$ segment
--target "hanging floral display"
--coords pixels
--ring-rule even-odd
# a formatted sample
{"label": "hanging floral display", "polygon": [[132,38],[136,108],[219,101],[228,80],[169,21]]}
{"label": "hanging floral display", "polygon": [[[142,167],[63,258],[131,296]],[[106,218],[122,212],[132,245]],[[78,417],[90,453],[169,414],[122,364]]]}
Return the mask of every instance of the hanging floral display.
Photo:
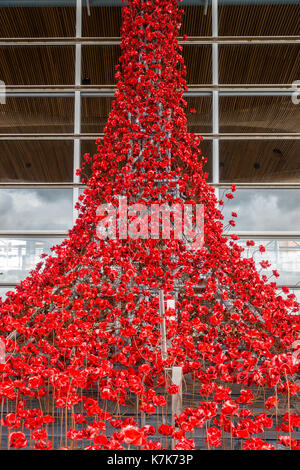
{"label": "hanging floral display", "polygon": [[[258,272],[253,259],[244,257],[236,235],[225,235],[223,228],[222,201],[218,201],[213,188],[207,183],[206,158],[201,153],[201,138],[188,132],[183,93],[186,89],[186,70],[177,38],[183,13],[175,0],[128,0],[124,7],[120,63],[116,67],[117,92],[102,138],[97,140],[97,151],[94,156],[86,155],[80,173],[86,187],[77,205],[79,216],[67,239],[40,262],[27,278],[0,305],[0,335],[5,348],[5,359],[0,365],[1,434],[0,443],[14,449],[51,449],[55,448],[101,450],[133,448],[147,450],[173,448],[179,450],[222,447],[249,450],[300,449],[296,434],[300,419],[295,410],[297,391],[296,374],[299,369],[298,347],[299,329],[298,303],[286,287],[283,293],[276,288],[276,270],[271,280]],[[197,208],[201,208],[203,232],[196,244],[185,231],[185,214],[193,214],[189,225],[195,226]],[[232,199],[235,186],[225,193],[224,199]],[[162,214],[171,212],[167,221]],[[262,268],[268,265],[262,258]],[[259,247],[262,257],[265,249]]]}

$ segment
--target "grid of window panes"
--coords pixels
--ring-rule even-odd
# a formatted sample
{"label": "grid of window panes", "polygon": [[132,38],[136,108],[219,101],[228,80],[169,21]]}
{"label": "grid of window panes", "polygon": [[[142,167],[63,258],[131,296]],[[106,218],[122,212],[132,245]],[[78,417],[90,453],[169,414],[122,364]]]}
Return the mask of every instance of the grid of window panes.
{"label": "grid of window panes", "polygon": [[[13,288],[34,266],[43,252],[48,252],[66,236],[76,217],[74,206],[82,186],[76,172],[84,152],[96,152],[95,139],[102,133],[111,105],[115,89],[114,68],[120,54],[121,0],[81,0],[43,1],[40,6],[24,0],[8,1],[0,3],[0,99],[5,85],[5,103],[0,103],[0,295]],[[247,238],[266,246],[266,252],[262,258],[271,260],[272,268],[280,272],[279,283],[295,288],[295,293],[300,297],[297,287],[300,283],[300,110],[299,98],[300,62],[299,56],[300,38],[299,25],[300,1],[220,0],[184,0],[181,4],[185,12],[180,33],[189,86],[186,96],[189,129],[204,136],[202,151],[207,158],[208,177],[220,197],[233,182],[237,187],[236,198],[224,206],[225,221],[231,219],[232,211],[239,214],[234,231],[240,235],[245,255],[253,255],[258,265],[261,260],[257,251],[246,246]],[[189,112],[193,108],[197,110],[196,114]],[[183,35],[187,35],[187,41],[182,40]]]}

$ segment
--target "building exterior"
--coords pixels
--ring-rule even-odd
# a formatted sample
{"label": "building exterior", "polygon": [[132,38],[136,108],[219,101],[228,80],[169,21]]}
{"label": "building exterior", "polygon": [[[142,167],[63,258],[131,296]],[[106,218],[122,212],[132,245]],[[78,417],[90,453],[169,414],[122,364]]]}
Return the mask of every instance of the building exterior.
{"label": "building exterior", "polygon": [[[0,267],[0,295],[14,288],[37,262],[42,252],[47,252],[64,238],[77,215],[74,206],[83,187],[76,173],[83,153],[96,151],[95,141],[102,133],[115,91],[114,69],[120,53],[121,2],[112,0],[48,0],[38,1],[17,0],[0,2]],[[267,247],[263,258],[272,261],[272,269],[277,269],[281,275],[278,281],[280,285],[289,285],[300,300],[300,39],[299,26],[300,1],[260,0],[183,0],[182,5],[186,12],[180,33],[189,86],[186,96],[190,131],[204,135],[203,153],[208,159],[207,168],[209,179],[221,197],[229,185],[237,184],[236,198],[224,207],[225,220],[230,220],[232,210],[239,215],[235,227],[230,229],[240,235],[243,245],[249,238]],[[261,261],[255,248],[246,248],[246,255],[254,254]]]}

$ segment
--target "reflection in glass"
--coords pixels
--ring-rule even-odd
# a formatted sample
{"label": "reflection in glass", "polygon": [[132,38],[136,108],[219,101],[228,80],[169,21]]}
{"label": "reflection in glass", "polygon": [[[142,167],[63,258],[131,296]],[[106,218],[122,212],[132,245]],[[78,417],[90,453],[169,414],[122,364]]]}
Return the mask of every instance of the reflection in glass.
{"label": "reflection in glass", "polygon": [[19,231],[26,230],[36,231],[45,230],[68,230],[72,225],[73,189],[23,189],[19,188],[17,189],[0,189],[0,230],[15,230]]}
{"label": "reflection in glass", "polygon": [[44,253],[51,254],[50,248],[61,243],[62,239],[58,238],[35,238],[31,237],[21,238],[0,238],[0,283],[16,283],[24,279],[28,274],[36,265],[41,260],[40,256]]}
{"label": "reflection in glass", "polygon": [[[234,199],[229,200],[225,197],[226,189],[222,198],[225,203],[223,210],[223,214],[225,218],[224,223],[225,224],[232,219],[231,212],[235,212],[239,215],[236,220],[236,225],[232,231],[237,230],[250,232],[273,231],[300,231],[300,189],[244,189],[238,188],[234,195]],[[220,189],[220,197],[224,191]]]}
{"label": "reflection in glass", "polygon": [[[247,247],[245,239],[238,240],[238,244],[244,248],[243,256],[249,257],[253,257],[254,260],[258,269],[262,274],[266,274],[268,277],[272,275],[272,270],[277,270],[280,275],[277,281],[274,277],[271,279],[281,285],[295,285],[299,283],[300,288],[300,239],[258,239],[254,238],[252,239],[255,243],[255,247]],[[264,270],[259,263],[264,260],[271,262],[271,266]],[[258,248],[261,244],[264,246],[266,251],[261,254]]]}
{"label": "reflection in glass", "polygon": [[295,299],[300,305],[300,289],[296,288],[294,289],[292,289],[291,292],[292,293],[294,294],[296,298]]}
{"label": "reflection in glass", "polygon": [[4,301],[6,297],[6,293],[9,291],[13,291],[15,289],[12,287],[0,287],[0,299],[1,297],[3,302]]}

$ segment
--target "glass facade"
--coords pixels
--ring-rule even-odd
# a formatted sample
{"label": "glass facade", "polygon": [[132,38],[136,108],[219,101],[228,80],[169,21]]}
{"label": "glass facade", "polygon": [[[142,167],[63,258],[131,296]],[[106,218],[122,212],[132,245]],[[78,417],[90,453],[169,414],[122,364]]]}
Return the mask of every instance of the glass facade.
{"label": "glass facade", "polygon": [[26,277],[27,274],[33,269],[40,259],[40,255],[43,253],[51,254],[51,248],[58,244],[63,240],[60,238],[38,237],[22,237],[12,237],[0,238],[0,275],[1,283],[17,283]]}
{"label": "glass facade", "polygon": [[[42,252],[47,251],[66,235],[76,216],[74,205],[82,186],[76,171],[85,152],[96,152],[95,140],[103,131],[115,91],[115,69],[120,53],[121,1],[95,1],[87,3],[83,0],[43,1],[41,6],[32,6],[35,2],[1,1],[0,10],[0,80],[6,85],[6,101],[0,107],[0,295],[9,290],[31,270]],[[282,275],[277,282],[296,286],[300,280],[300,261],[298,252],[300,241],[300,105],[295,104],[295,81],[300,80],[299,53],[300,40],[299,23],[300,1],[263,1],[183,0],[181,5],[185,11],[180,36],[187,72],[188,90],[185,94],[189,131],[203,135],[202,154],[208,158],[206,169],[220,199],[233,182],[237,187],[234,200],[227,202],[223,210],[225,225],[235,210],[239,216],[232,230],[240,234],[242,245],[249,238],[267,246],[263,259],[269,259]]]}

